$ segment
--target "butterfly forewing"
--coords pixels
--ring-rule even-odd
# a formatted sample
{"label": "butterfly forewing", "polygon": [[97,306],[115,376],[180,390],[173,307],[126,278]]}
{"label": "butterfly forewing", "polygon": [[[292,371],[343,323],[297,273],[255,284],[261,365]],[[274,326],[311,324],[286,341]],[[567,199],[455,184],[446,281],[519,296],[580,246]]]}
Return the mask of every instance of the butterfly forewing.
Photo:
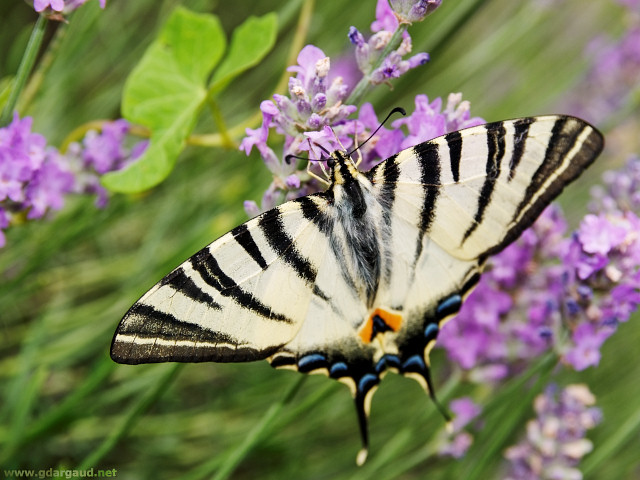
{"label": "butterfly forewing", "polygon": [[[518,237],[520,233],[530,225],[552,199],[593,162],[602,149],[603,141],[601,134],[582,120],[566,116],[543,116],[493,123],[467,129],[440,137],[401,152],[395,160],[401,173],[394,193],[400,202],[396,208],[397,215],[424,218],[424,233],[458,259],[482,258],[499,251]],[[377,185],[384,184],[384,162],[369,173]],[[384,187],[379,187],[379,195],[384,196]],[[413,208],[418,212],[408,213]]]}
{"label": "butterfly forewing", "polygon": [[313,296],[318,265],[324,256],[325,246],[323,235],[314,223],[306,219],[298,203],[288,203],[253,219],[221,237],[178,267],[142,297],[127,313],[120,324],[113,341],[111,355],[119,363],[139,363],[173,361],[246,361],[266,358],[294,336],[306,316]]}

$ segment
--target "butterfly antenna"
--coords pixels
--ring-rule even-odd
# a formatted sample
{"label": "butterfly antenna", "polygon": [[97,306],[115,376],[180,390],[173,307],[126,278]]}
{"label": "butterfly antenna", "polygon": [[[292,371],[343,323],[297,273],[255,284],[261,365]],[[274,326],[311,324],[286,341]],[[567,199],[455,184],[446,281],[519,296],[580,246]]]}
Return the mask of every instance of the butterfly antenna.
{"label": "butterfly antenna", "polygon": [[327,156],[326,158],[318,159],[311,159],[306,157],[302,157],[297,155],[291,154],[286,155],[284,159],[287,164],[291,164],[291,159],[295,158],[296,159],[310,161],[322,162],[326,162],[331,159],[331,154],[327,149],[322,146],[318,144],[315,145],[320,148]]}
{"label": "butterfly antenna", "polygon": [[372,134],[361,144],[348,153],[348,157],[368,142],[382,127],[389,119],[392,115],[396,113],[400,113],[404,116],[406,116],[406,111],[401,107],[395,107],[380,124]]}

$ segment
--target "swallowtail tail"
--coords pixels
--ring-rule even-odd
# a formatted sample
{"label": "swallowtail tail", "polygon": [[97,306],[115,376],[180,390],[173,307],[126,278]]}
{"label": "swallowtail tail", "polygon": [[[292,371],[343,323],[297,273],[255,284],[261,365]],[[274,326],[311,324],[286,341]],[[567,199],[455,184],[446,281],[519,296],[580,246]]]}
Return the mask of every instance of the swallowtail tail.
{"label": "swallowtail tail", "polygon": [[363,463],[368,446],[367,421],[371,397],[386,370],[393,370],[416,380],[432,395],[428,355],[444,322],[454,316],[479,279],[486,259],[514,241],[561,191],[595,160],[603,146],[603,135],[582,120],[567,116],[543,116],[491,123],[453,132],[400,152],[366,172],[359,172],[345,152],[333,152],[329,188],[324,192],[298,198],[266,212],[231,230],[172,271],[134,304],[119,323],[111,348],[111,358],[119,363],[134,364],[154,362],[240,362],[267,359],[275,368],[292,368],[304,373],[322,373],[348,384],[355,399],[363,443],[358,462]]}

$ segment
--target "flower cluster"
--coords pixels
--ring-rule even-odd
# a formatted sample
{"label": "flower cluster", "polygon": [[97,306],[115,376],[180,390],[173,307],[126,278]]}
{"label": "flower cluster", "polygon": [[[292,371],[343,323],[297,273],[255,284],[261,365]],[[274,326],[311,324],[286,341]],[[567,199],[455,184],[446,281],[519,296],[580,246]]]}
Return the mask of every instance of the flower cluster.
{"label": "flower cluster", "polygon": [[[262,101],[260,108],[264,119],[259,129],[248,129],[240,147],[248,156],[255,145],[275,179],[264,194],[260,206],[252,201],[245,201],[245,209],[250,217],[271,208],[284,201],[317,191],[322,187],[317,178],[323,174],[322,162],[331,151],[353,147],[355,138],[359,145],[380,124],[370,104],[362,105],[357,120],[347,118],[357,111],[357,106],[347,104],[348,96],[353,86],[346,83],[343,77],[331,72],[331,60],[317,47],[309,45],[302,49],[297,59],[298,64],[287,69],[296,75],[289,80],[289,96],[274,95],[272,100]],[[385,49],[395,32],[401,32],[399,18],[404,22],[418,21],[438,7],[441,1],[393,1],[396,12],[389,6],[388,0],[379,0],[372,29],[376,34],[367,42],[356,29],[352,27],[349,37],[356,45],[356,61],[370,83],[379,83],[398,76],[426,61],[428,56],[421,53],[404,61],[403,56],[411,51],[411,40],[405,30],[400,48],[381,58]],[[430,103],[425,95],[416,99],[416,110],[412,116],[394,125],[392,130],[381,129],[362,151],[363,161],[361,168],[367,169],[403,148],[465,126],[477,125],[482,120],[470,118],[468,102],[462,102],[460,95],[451,97],[445,109],[442,113],[440,98]],[[272,127],[277,133],[285,135],[283,155],[279,156],[266,144]],[[308,171],[286,159],[302,154],[314,162]],[[408,129],[408,135],[401,130],[402,125]]]}
{"label": "flower cluster", "polygon": [[593,206],[601,210],[585,216],[576,232],[568,236],[565,220],[557,207],[549,207],[531,228],[523,233],[520,239],[495,257],[477,288],[468,298],[456,319],[446,325],[439,336],[439,344],[447,350],[448,356],[469,373],[470,380],[481,382],[500,380],[519,371],[532,359],[549,350],[554,351],[566,365],[579,370],[599,364],[601,344],[616,330],[617,323],[626,321],[640,303],[640,220],[630,207],[639,204],[637,188],[640,183],[640,161],[633,159],[622,172],[605,174],[606,189],[595,190]]}
{"label": "flower cluster", "polygon": [[[368,40],[355,27],[351,27],[349,34],[350,42],[356,46],[355,56],[359,69],[368,79],[371,84],[375,85],[387,82],[392,78],[397,78],[412,69],[429,61],[428,53],[419,53],[406,60],[402,59],[412,51],[411,37],[404,30],[400,46],[385,56],[384,53],[400,23],[396,12],[389,5],[388,0],[379,0],[376,9],[376,21],[372,23],[371,28],[374,33]],[[439,2],[398,2],[391,3],[397,3],[405,23],[412,23],[420,20],[438,6]]]}
{"label": "flower cluster", "polygon": [[637,14],[640,10],[639,3],[635,0],[618,0],[630,9],[630,26],[619,39],[613,40],[604,36],[597,37],[591,43],[586,53],[588,57],[592,58],[592,66],[584,80],[575,88],[567,106],[568,111],[593,122],[600,123],[607,120],[616,112],[624,110],[625,105],[632,101],[633,95],[638,93],[638,85],[640,85],[640,25]]}
{"label": "flower cluster", "polygon": [[[402,150],[450,132],[486,123],[483,118],[477,117],[471,117],[469,101],[463,101],[460,93],[450,94],[443,109],[442,99],[438,98],[430,102],[426,95],[420,94],[415,97],[415,109],[411,115],[396,120],[391,123],[392,129],[381,128],[368,143],[359,150],[362,157],[361,169],[368,170],[381,161]],[[367,132],[375,130],[380,124],[372,106],[367,103],[362,106],[359,113],[358,121],[354,124],[359,143],[365,140],[368,136]]]}
{"label": "flower cluster", "polygon": [[12,122],[6,128],[0,128],[0,247],[5,245],[5,237],[2,231],[25,215],[27,219],[35,219],[43,217],[48,210],[57,210],[63,207],[65,195],[72,193],[89,193],[98,195],[97,206],[103,206],[106,202],[106,192],[99,182],[98,175],[121,168],[129,161],[138,157],[146,147],[146,142],[141,142],[129,151],[122,146],[125,135],[129,129],[128,124],[122,120],[105,125],[101,134],[92,131],[85,137],[83,145],[77,144],[71,145],[67,153],[63,154],[53,147],[47,145],[46,139],[42,135],[31,132],[32,120],[29,116],[21,119],[15,114]]}
{"label": "flower cluster", "polygon": [[[285,135],[284,157],[307,152],[310,159],[320,159],[324,156],[321,147],[330,152],[339,147],[341,141],[348,143],[349,138],[340,133],[340,127],[345,125],[347,117],[355,111],[357,107],[343,104],[347,96],[348,90],[341,77],[330,78],[330,59],[317,47],[310,45],[304,47],[298,56],[298,65],[288,68],[297,75],[289,80],[289,97],[275,94],[274,101],[263,101],[260,106],[263,116],[262,126],[257,129],[246,129],[247,136],[242,142],[240,148],[249,154],[254,146],[258,149],[266,165],[274,176],[274,181],[263,197],[262,210],[272,208],[283,199],[278,192],[290,190],[296,192],[295,196],[307,193],[309,187],[302,188],[301,182],[310,180],[304,171],[298,171],[295,162],[280,160],[273,150],[266,144],[271,127],[278,133]],[[258,213],[258,207],[252,202],[245,202],[245,209],[252,216]],[[324,128],[333,125],[335,134]]]}
{"label": "flower cluster", "polygon": [[561,322],[559,307],[563,294],[562,267],[553,262],[540,264],[541,259],[558,258],[566,229],[566,224],[560,210],[555,207],[547,208],[533,226],[524,232],[518,240],[492,259],[492,263],[476,288],[468,297],[456,318],[444,326],[439,337],[439,345],[445,349],[452,360],[469,373],[470,380],[477,382],[496,382],[526,366],[526,362],[538,356],[553,345],[554,334]]}
{"label": "flower cluster", "polygon": [[[88,1],[86,0],[33,0],[33,4],[35,12],[43,12],[47,11],[63,13],[68,13],[76,9]],[[106,0],[99,0],[101,8],[104,8],[106,4]]]}
{"label": "flower cluster", "polygon": [[97,195],[96,206],[102,208],[107,204],[108,192],[100,183],[100,176],[108,172],[122,169],[140,157],[148,146],[148,141],[141,141],[137,143],[130,149],[125,146],[130,128],[129,123],[123,119],[103,124],[101,133],[91,129],[85,136],[81,144],[77,143],[72,143],[67,150],[66,155],[68,161],[76,175],[76,180],[73,193],[92,194]]}
{"label": "flower cluster", "polygon": [[473,436],[464,429],[474,420],[478,417],[482,410],[480,406],[475,403],[468,397],[461,397],[450,402],[449,406],[450,410],[454,416],[452,424],[449,432],[441,432],[440,445],[438,451],[439,455],[460,458],[464,456],[473,442]]}
{"label": "flower cluster", "polygon": [[582,478],[581,472],[576,468],[581,458],[592,450],[593,445],[585,436],[587,431],[597,425],[601,420],[601,413],[599,409],[591,406],[595,403],[595,398],[585,385],[570,385],[560,390],[551,384],[544,393],[536,397],[534,404],[537,418],[528,422],[526,439],[505,451],[505,457],[510,461],[509,470],[504,479],[533,480],[542,478],[573,479],[578,480]]}
{"label": "flower cluster", "polygon": [[64,194],[70,192],[73,186],[73,175],[64,164],[59,154],[55,149],[47,148],[45,137],[31,132],[32,118],[20,119],[16,113],[11,124],[0,130],[0,247],[5,245],[5,238],[2,229],[6,229],[12,220],[13,215],[19,212],[26,212],[27,218],[32,219],[42,217],[48,208],[57,209],[62,207]]}

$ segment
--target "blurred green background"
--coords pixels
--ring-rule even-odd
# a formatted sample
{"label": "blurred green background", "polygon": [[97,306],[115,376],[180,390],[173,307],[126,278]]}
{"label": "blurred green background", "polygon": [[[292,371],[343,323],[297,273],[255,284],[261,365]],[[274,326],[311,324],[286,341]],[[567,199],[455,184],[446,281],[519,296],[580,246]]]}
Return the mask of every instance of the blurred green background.
{"label": "blurred green background", "polygon": [[[119,366],[110,361],[108,351],[114,329],[129,306],[161,277],[187,257],[246,218],[242,206],[243,199],[259,200],[271,178],[256,153],[249,158],[235,150],[188,147],[168,181],[144,195],[113,197],[106,209],[97,210],[89,198],[72,199],[52,219],[12,227],[7,233],[7,246],[0,250],[0,468],[117,468],[117,478],[211,478],[297,381],[299,373],[272,370],[266,362],[243,365],[222,364]],[[501,452],[524,434],[526,420],[532,417],[533,381],[520,388],[508,384],[499,390],[459,383],[443,352],[436,350],[432,357],[437,385],[445,386],[441,401],[468,393],[488,409],[485,424],[465,459],[451,460],[430,456],[427,445],[445,423],[416,383],[388,374],[372,404],[370,461],[361,468],[354,466],[359,439],[352,400],[346,387],[322,377],[308,377],[291,402],[277,414],[254,449],[247,453],[232,477],[273,479],[290,478],[499,478],[504,464]],[[584,47],[599,34],[619,35],[625,28],[624,12],[611,1],[445,0],[441,10],[410,29],[415,52],[428,51],[433,61],[396,81],[393,90],[381,86],[366,98],[382,113],[397,105],[412,111],[415,94],[426,93],[430,99],[460,91],[472,106],[472,114],[491,120],[558,112],[564,98],[582,78],[588,65]],[[260,101],[270,96],[285,66],[302,1],[221,2],[210,0],[110,0],[104,11],[93,0],[75,13],[67,26],[50,24],[46,38],[52,39],[56,28],[66,29],[41,62],[51,62],[36,91],[27,92],[19,113],[34,116],[34,128],[56,146],[76,127],[92,120],[120,118],[119,103],[124,81],[171,10],[179,4],[197,11],[216,13],[228,34],[248,16],[277,11],[280,24],[276,48],[264,61],[233,84],[219,103],[230,127],[256,114]],[[558,383],[586,382],[604,413],[604,422],[588,434],[596,448],[582,463],[586,478],[639,478],[640,368],[638,360],[640,329],[637,320],[626,324],[604,345],[601,366],[578,373],[554,371]],[[368,34],[376,3],[370,2],[317,2],[305,41],[317,45],[332,58],[352,53],[346,35],[351,24]],[[14,75],[36,16],[25,2],[3,1],[0,26],[0,77]],[[622,164],[625,148],[606,151],[601,160],[561,197],[574,227],[584,213],[589,187],[598,182],[602,171]],[[196,130],[211,133],[212,122],[204,117]]]}

